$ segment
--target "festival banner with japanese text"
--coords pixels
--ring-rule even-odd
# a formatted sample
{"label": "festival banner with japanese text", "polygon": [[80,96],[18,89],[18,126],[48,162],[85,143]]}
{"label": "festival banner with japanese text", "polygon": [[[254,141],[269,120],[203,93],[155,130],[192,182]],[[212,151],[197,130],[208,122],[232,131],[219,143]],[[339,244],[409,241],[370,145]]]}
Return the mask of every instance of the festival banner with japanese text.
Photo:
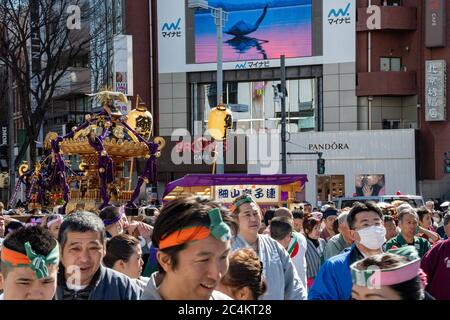
{"label": "festival banner with japanese text", "polygon": [[279,186],[263,185],[231,185],[227,186],[214,186],[214,197],[215,199],[224,203],[231,203],[238,197],[245,193],[251,196],[259,203],[276,203],[280,201],[280,190]]}

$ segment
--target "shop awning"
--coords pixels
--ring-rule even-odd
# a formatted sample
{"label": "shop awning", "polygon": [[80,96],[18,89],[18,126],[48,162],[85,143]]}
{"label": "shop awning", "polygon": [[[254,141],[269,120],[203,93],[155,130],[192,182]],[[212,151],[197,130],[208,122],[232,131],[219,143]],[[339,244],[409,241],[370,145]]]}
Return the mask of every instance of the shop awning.
{"label": "shop awning", "polygon": [[271,175],[249,174],[188,174],[182,178],[171,182],[167,185],[164,193],[163,198],[177,188],[196,187],[201,187],[223,185],[270,185],[279,186],[292,184],[298,182],[303,186],[307,181],[308,183],[307,175],[303,174],[277,174]]}

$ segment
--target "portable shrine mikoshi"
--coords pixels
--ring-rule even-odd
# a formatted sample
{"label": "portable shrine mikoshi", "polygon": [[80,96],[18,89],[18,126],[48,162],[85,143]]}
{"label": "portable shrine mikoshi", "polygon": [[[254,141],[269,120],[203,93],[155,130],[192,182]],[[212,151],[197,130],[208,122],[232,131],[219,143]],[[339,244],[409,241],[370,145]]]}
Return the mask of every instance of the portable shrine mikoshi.
{"label": "portable shrine mikoshi", "polygon": [[[61,203],[60,213],[71,212],[78,202],[84,202],[87,210],[92,206],[101,209],[111,204],[126,204],[126,208],[133,209],[137,208],[135,201],[139,195],[143,182],[156,184],[156,160],[160,155],[165,143],[164,138],[156,137],[151,142],[153,120],[143,101],[139,102],[137,97],[136,108],[127,115],[123,115],[116,106],[116,102],[127,103],[127,97],[121,93],[104,91],[90,95],[98,99],[104,108],[100,113],[92,115],[86,115],[86,121],[64,136],[51,132],[46,135],[44,143],[44,158],[36,164],[31,171],[26,162],[19,167],[19,180],[10,202],[11,208],[21,184],[26,185],[26,197],[29,208],[50,208]],[[136,185],[132,188],[133,161],[140,158],[146,161],[144,171],[138,178]],[[80,159],[79,172],[74,172],[64,158],[65,155],[78,155]],[[124,175],[126,163],[127,167],[128,175]]]}

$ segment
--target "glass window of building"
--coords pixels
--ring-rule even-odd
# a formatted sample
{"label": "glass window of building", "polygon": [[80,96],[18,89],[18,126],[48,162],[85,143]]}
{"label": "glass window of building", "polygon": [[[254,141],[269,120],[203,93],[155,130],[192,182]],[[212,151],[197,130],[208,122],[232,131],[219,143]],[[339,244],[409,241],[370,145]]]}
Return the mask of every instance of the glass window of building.
{"label": "glass window of building", "polygon": [[383,3],[384,6],[400,6],[402,5],[402,1],[400,0],[384,0]]}
{"label": "glass window of building", "polygon": [[316,175],[316,192],[318,201],[329,201],[332,199],[345,196],[345,175],[320,175],[322,176]]}
{"label": "glass window of building", "polygon": [[124,7],[123,0],[112,0],[107,1],[99,0],[93,0],[91,8],[93,17],[89,22],[90,31],[93,36],[91,43],[91,49],[89,62],[89,66],[91,70],[91,91],[96,92],[103,88],[105,85],[112,86],[113,80],[113,72],[112,68],[113,56],[113,40],[115,35],[123,34],[124,22]]}
{"label": "glass window of building", "polygon": [[380,60],[380,70],[383,71],[401,71],[401,58],[395,57],[381,57]]}
{"label": "glass window of building", "polygon": [[384,130],[396,129],[400,129],[400,125],[401,121],[399,120],[393,120],[383,119],[382,126]]}
{"label": "glass window of building", "polygon": [[[276,85],[280,83],[279,81],[257,81],[253,82],[230,82],[224,83],[223,91],[224,101],[233,113],[233,130],[242,130],[250,133],[264,131],[268,132],[271,130],[281,131],[281,100],[277,94]],[[292,80],[287,80],[286,84],[288,95],[286,98],[286,109],[287,131],[292,132],[315,131],[317,122],[316,83],[316,79],[296,79]],[[210,110],[217,105],[216,90],[216,83],[210,83],[208,84],[193,84],[194,121],[202,121],[204,131],[207,126],[207,122]]]}

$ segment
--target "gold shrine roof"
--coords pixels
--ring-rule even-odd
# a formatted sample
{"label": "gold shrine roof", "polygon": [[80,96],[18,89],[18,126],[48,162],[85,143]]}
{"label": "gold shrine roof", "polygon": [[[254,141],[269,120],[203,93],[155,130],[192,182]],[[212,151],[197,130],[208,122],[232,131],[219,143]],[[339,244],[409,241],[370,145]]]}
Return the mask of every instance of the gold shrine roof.
{"label": "gold shrine roof", "polygon": [[[103,142],[105,149],[110,156],[125,157],[125,158],[132,157],[145,157],[148,153],[148,149],[147,145],[143,142],[137,142],[120,139],[112,138],[107,137]],[[67,139],[63,140],[60,144],[61,151],[65,154],[78,154],[82,155],[89,154],[95,154],[96,150],[89,144],[88,137],[81,137],[77,139]]]}

